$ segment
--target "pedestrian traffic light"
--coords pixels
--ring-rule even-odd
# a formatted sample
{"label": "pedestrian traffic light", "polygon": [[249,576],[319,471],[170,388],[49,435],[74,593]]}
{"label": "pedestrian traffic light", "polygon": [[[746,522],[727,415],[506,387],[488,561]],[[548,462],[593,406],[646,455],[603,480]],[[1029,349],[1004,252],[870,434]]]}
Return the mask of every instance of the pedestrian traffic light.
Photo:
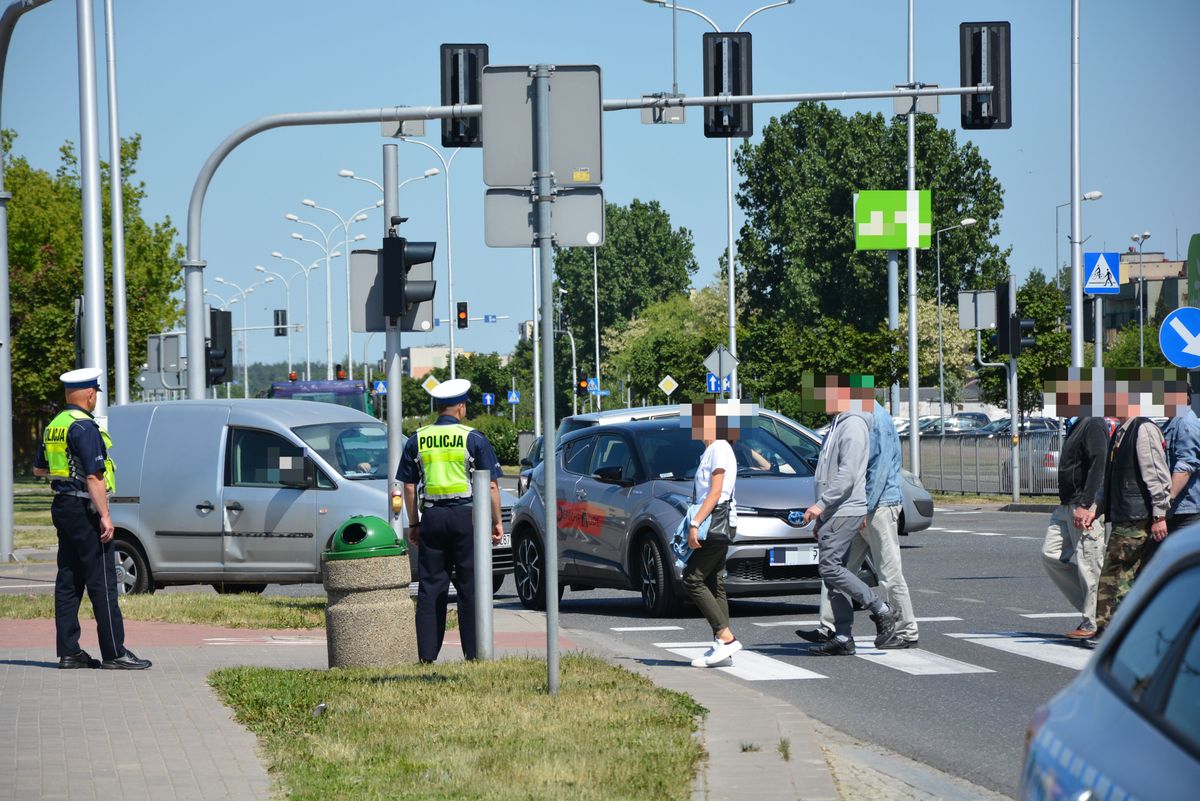
{"label": "pedestrian traffic light", "polygon": [[456,324],[457,328],[462,329],[468,328],[469,321],[468,306],[467,302],[458,302],[456,312]]}
{"label": "pedestrian traffic light", "polygon": [[993,89],[989,94],[966,94],[961,96],[961,126],[969,130],[1011,128],[1011,96],[1010,23],[1005,22],[960,23],[960,85],[965,86],[991,85]]}
{"label": "pedestrian traffic light", "polygon": [[584,370],[579,370],[577,373],[575,388],[576,395],[580,397],[587,397],[589,388],[587,377]]}
{"label": "pedestrian traffic light", "polygon": [[[481,80],[483,68],[488,65],[488,46],[484,44],[442,44],[440,48],[441,76],[441,102],[443,106],[481,104]],[[441,139],[443,147],[482,147],[481,117],[466,118],[443,118]]]}
{"label": "pedestrian traffic light", "polygon": [[233,378],[232,344],[232,331],[231,312],[210,308],[210,336],[206,346],[205,362],[206,368],[205,378],[207,387],[225,383]]}
{"label": "pedestrian traffic light", "polygon": [[410,241],[396,235],[395,226],[402,222],[401,218],[393,217],[393,226],[383,241],[381,254],[383,277],[383,310],[386,318],[399,319],[401,331],[412,331],[418,305],[432,300],[435,294],[436,282],[431,280],[408,280],[408,273],[416,265],[433,261],[437,243]]}
{"label": "pedestrian traffic light", "polygon": [[[703,90],[705,96],[729,95],[740,96],[752,94],[752,76],[751,35],[745,32],[737,33],[703,33]],[[752,104],[727,104],[704,107],[704,135],[710,138],[750,137],[753,133]]]}

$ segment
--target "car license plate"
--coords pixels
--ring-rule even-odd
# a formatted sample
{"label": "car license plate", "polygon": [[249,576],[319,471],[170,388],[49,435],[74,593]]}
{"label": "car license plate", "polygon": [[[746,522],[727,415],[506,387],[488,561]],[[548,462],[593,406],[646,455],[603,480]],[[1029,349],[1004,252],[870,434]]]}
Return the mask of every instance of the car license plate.
{"label": "car license plate", "polygon": [[511,534],[508,530],[504,530],[502,536],[500,543],[494,546],[500,548],[511,548]]}
{"label": "car license plate", "polygon": [[783,566],[812,565],[818,563],[818,546],[782,546],[769,549],[768,553],[769,565],[773,567]]}

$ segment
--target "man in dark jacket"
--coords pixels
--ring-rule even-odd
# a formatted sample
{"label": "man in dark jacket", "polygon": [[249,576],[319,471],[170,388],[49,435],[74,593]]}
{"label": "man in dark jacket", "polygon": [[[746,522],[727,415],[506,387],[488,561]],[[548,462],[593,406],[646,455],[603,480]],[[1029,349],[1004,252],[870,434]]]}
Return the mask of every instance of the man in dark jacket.
{"label": "man in dark jacket", "polygon": [[1058,480],[1060,504],[1052,514],[1042,549],[1043,564],[1051,579],[1082,617],[1075,629],[1065,636],[1074,639],[1086,639],[1096,634],[1097,589],[1104,562],[1106,541],[1103,515],[1098,514],[1096,499],[1104,479],[1108,440],[1108,425],[1101,417],[1080,417],[1070,428],[1059,457]]}

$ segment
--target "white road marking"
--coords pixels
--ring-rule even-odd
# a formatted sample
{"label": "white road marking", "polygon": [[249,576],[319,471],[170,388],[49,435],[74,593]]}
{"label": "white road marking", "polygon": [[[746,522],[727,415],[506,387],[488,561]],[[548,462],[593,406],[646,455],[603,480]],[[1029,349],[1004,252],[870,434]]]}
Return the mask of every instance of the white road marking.
{"label": "white road marking", "polygon": [[953,598],[953,600],[979,604],[985,603],[984,601],[977,599],[962,597],[958,598]]}
{"label": "white road marking", "polygon": [[955,516],[978,515],[983,514],[983,510],[972,510],[970,511],[951,511],[943,512],[944,515],[949,516]]}
{"label": "white road marking", "polygon": [[946,533],[958,534],[962,534],[975,533],[970,530],[952,529],[942,529]]}
{"label": "white road marking", "polygon": [[682,630],[682,626],[667,625],[663,626],[652,626],[630,627],[611,627],[611,631],[620,632],[655,631],[673,631]]}
{"label": "white road marking", "polygon": [[857,651],[855,655],[864,660],[913,675],[937,675],[983,673],[996,672],[990,669],[946,657],[921,649],[887,650],[875,649],[872,637],[860,637],[855,639]]}
{"label": "white road marking", "polygon": [[950,616],[944,616],[940,617],[919,617],[915,618],[915,622],[940,622],[961,621],[962,618]]}
{"label": "white road marking", "polygon": [[1014,535],[1010,538],[1024,540],[1032,540],[1039,541],[1043,539],[1039,537],[1019,535]]}
{"label": "white road marking", "polygon": [[945,635],[1002,651],[1077,670],[1083,669],[1091,655],[1091,651],[1081,646],[1068,643],[1062,640],[1017,632],[980,632],[976,633],[952,633]]}
{"label": "white road marking", "polygon": [[925,594],[942,594],[944,592],[925,588],[911,588],[912,592],[917,592]]}
{"label": "white road marking", "polygon": [[228,637],[204,638],[204,644],[214,646],[276,645],[284,646],[293,645],[326,645],[326,637],[294,636],[261,636],[259,637]]}
{"label": "white road marking", "polygon": [[930,526],[925,530],[930,531],[944,531],[945,529],[940,527]]}
{"label": "white road marking", "polygon": [[17,584],[6,584],[0,583],[0,590],[6,589],[27,588],[41,588],[54,589],[55,585],[54,582],[45,582],[43,583]]}
{"label": "white road marking", "polygon": [[753,625],[760,627],[788,627],[814,625],[820,624],[821,620],[818,618],[814,619],[794,620],[763,622],[754,622]]}
{"label": "white road marking", "polygon": [[[713,668],[747,681],[790,680],[826,678],[828,677],[749,650],[743,649],[732,656],[733,664],[725,667]],[[711,642],[688,642],[668,643],[655,643],[656,647],[663,648],[690,661],[701,655],[711,646]]]}
{"label": "white road marking", "polygon": [[1020,615],[1023,617],[1032,619],[1055,618],[1075,618],[1080,617],[1080,612],[1071,612],[1069,613],[1025,613]]}
{"label": "white road marking", "polygon": [[968,532],[978,536],[992,537],[997,536],[1006,536],[1006,534],[997,532]]}

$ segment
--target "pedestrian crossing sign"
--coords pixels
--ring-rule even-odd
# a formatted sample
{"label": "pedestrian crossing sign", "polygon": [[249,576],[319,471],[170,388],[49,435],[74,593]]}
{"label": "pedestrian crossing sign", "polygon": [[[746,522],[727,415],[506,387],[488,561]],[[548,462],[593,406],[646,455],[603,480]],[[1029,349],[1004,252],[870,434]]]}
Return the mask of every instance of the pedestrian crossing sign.
{"label": "pedestrian crossing sign", "polygon": [[1120,258],[1118,253],[1112,252],[1089,252],[1084,254],[1084,273],[1086,277],[1083,291],[1088,294],[1099,295],[1115,295],[1120,293]]}

